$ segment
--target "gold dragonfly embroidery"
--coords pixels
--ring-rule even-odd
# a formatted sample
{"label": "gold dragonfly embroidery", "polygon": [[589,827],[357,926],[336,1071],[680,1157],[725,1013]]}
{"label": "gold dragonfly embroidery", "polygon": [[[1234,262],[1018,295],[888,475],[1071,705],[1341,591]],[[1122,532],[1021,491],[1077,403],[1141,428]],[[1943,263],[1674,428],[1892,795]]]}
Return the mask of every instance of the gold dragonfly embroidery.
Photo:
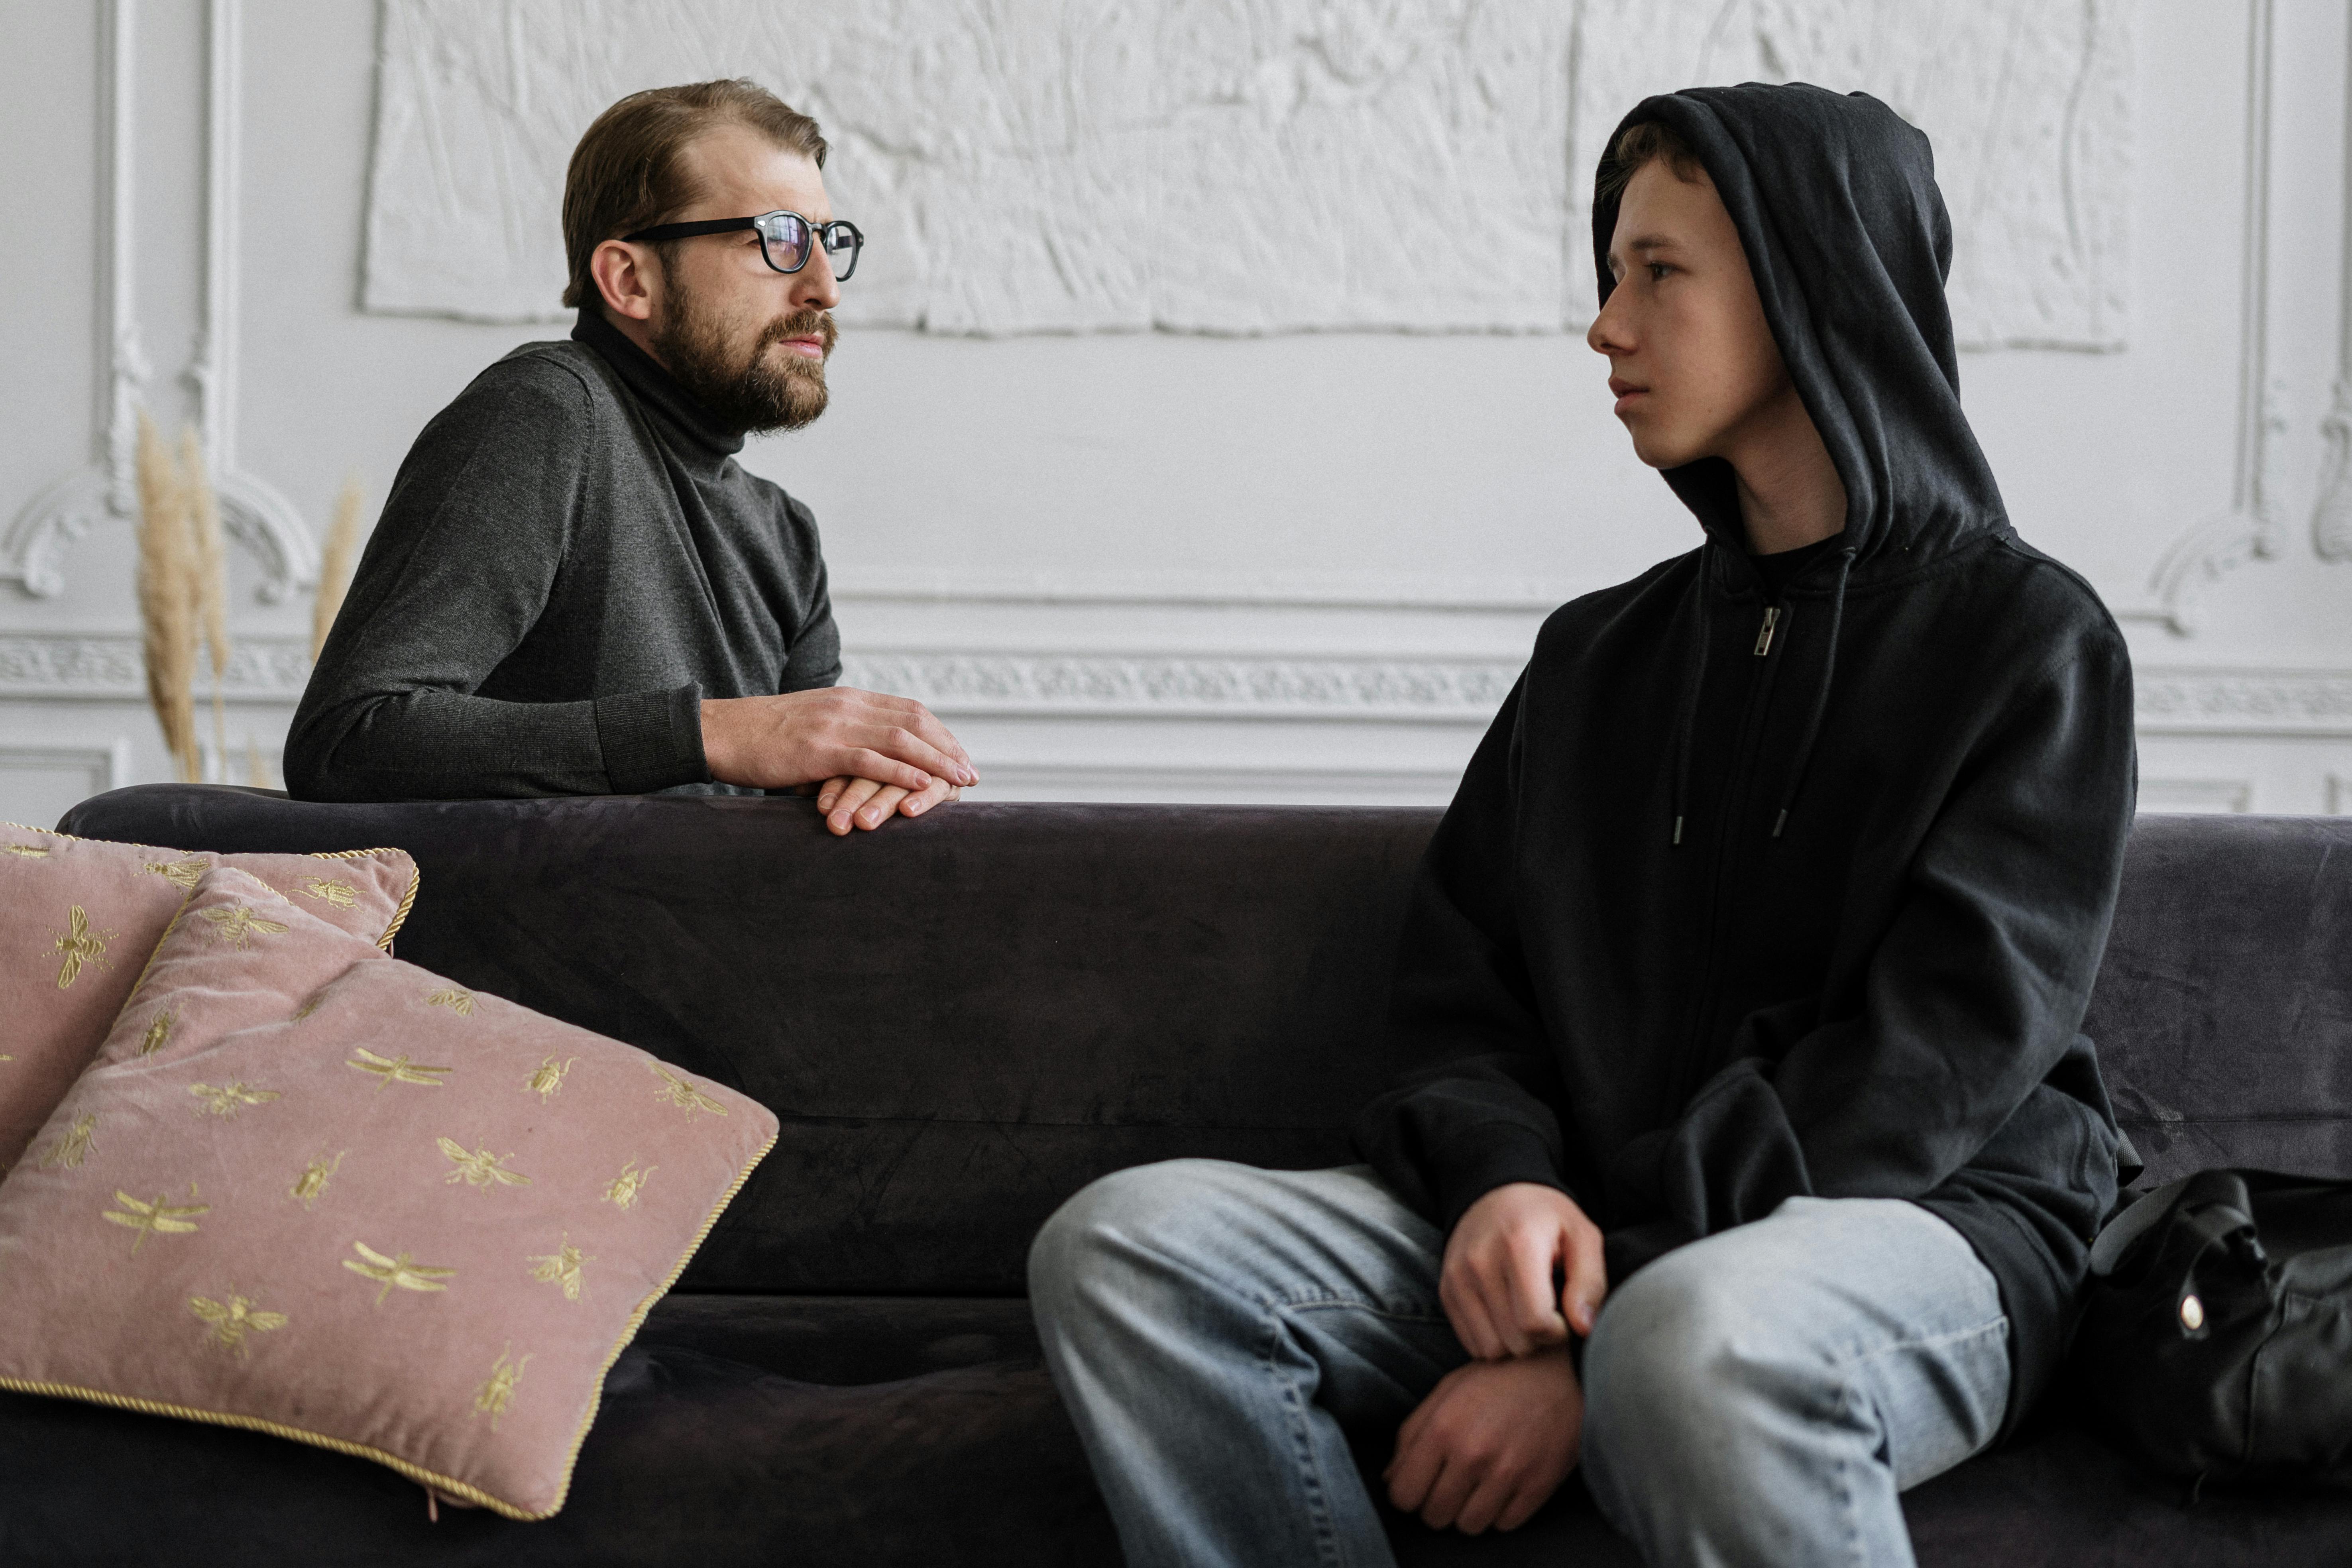
{"label": "gold dragonfly embroidery", "polygon": [[250,906],[241,903],[232,906],[215,906],[200,910],[203,917],[213,924],[215,937],[240,950],[248,947],[252,936],[279,934],[289,930],[286,923],[262,918]]}
{"label": "gold dragonfly embroidery", "polygon": [[441,1087],[444,1081],[438,1075],[453,1072],[454,1068],[415,1065],[407,1055],[387,1058],[362,1047],[356,1049],[357,1059],[348,1059],[346,1065],[378,1077],[378,1091],[394,1082],[430,1087]]}
{"label": "gold dragonfly embroidery", "polygon": [[93,930],[84,907],[77,904],[69,907],[68,928],[64,931],[53,931],[55,951],[62,956],[56,987],[61,990],[72,986],[86,963],[103,967],[108,942],[119,933],[111,929]]}
{"label": "gold dragonfly embroidery", "polygon": [[441,1292],[448,1288],[443,1281],[455,1278],[456,1269],[413,1263],[411,1254],[404,1252],[390,1258],[355,1241],[352,1247],[365,1261],[346,1258],[341,1261],[345,1268],[381,1284],[375,1304],[380,1306],[394,1288],[420,1292]]}
{"label": "gold dragonfly embroidery", "polygon": [[187,1299],[194,1316],[210,1326],[209,1339],[243,1358],[250,1357],[247,1333],[270,1332],[285,1327],[289,1321],[287,1314],[255,1310],[258,1302],[240,1294],[231,1293],[225,1303],[199,1296]]}
{"label": "gold dragonfly embroidery", "polygon": [[519,1385],[525,1366],[531,1356],[528,1354],[516,1361],[509,1361],[511,1344],[504,1348],[494,1363],[490,1376],[477,1392],[474,1405],[477,1414],[488,1413],[491,1415],[493,1431],[497,1430],[499,1419],[505,1414]]}
{"label": "gold dragonfly embroidery", "polygon": [[554,1254],[527,1258],[526,1261],[533,1265],[531,1275],[537,1281],[560,1284],[566,1300],[577,1301],[581,1296],[583,1265],[596,1260],[593,1256],[584,1256],[580,1247],[569,1243],[567,1234],[560,1238],[558,1250]]}
{"label": "gold dragonfly embroidery", "polygon": [[337,909],[352,909],[355,903],[356,889],[352,884],[315,876],[307,876],[300,879],[297,891]]}
{"label": "gold dragonfly embroidery", "polygon": [[28,858],[44,858],[49,855],[50,851],[47,847],[29,845],[10,844],[5,846],[0,846],[7,853]]}
{"label": "gold dragonfly embroidery", "polygon": [[239,1081],[233,1081],[226,1085],[216,1087],[200,1082],[190,1086],[188,1092],[204,1102],[197,1109],[198,1113],[227,1118],[247,1106],[265,1104],[282,1097],[278,1091],[254,1089]]}
{"label": "gold dragonfly embroidery", "polygon": [[579,1058],[575,1057],[560,1062],[555,1055],[550,1054],[530,1076],[524,1087],[524,1092],[536,1091],[541,1094],[543,1103],[552,1099],[561,1089],[567,1074]]}
{"label": "gold dragonfly embroidery", "polygon": [[99,1121],[98,1113],[81,1114],[61,1133],[41,1158],[40,1168],[79,1168],[87,1156],[94,1148],[94,1133]]}
{"label": "gold dragonfly embroidery", "polygon": [[470,993],[460,988],[446,987],[433,992],[425,999],[427,1005],[444,1006],[458,1016],[470,1016],[474,1010],[474,998]]}
{"label": "gold dragonfly embroidery", "polygon": [[345,1149],[330,1158],[322,1154],[308,1163],[295,1180],[290,1189],[290,1195],[309,1210],[322,1194],[349,1151]]}
{"label": "gold dragonfly embroidery", "polygon": [[511,1159],[513,1155],[497,1156],[483,1148],[469,1153],[461,1143],[445,1136],[437,1139],[438,1148],[457,1166],[445,1175],[445,1183],[462,1182],[476,1186],[530,1184],[530,1177],[503,1167],[502,1161]]}
{"label": "gold dragonfly embroidery", "polygon": [[[118,1189],[114,1197],[123,1211],[104,1210],[103,1218],[138,1232],[131,1249],[134,1255],[150,1235],[191,1234],[198,1230],[194,1217],[211,1212],[210,1205],[195,1204],[174,1205],[165,1203],[166,1194],[158,1194],[152,1201],[142,1202]],[[192,1183],[191,1196],[196,1195]]]}
{"label": "gold dragonfly embroidery", "polygon": [[143,868],[147,872],[158,875],[186,891],[194,891],[207,866],[202,858],[190,858],[173,862],[147,862]]}
{"label": "gold dragonfly embroidery", "polygon": [[158,1013],[145,1032],[136,1054],[142,1058],[152,1056],[163,1048],[176,1022],[176,1015],[169,1009]]}
{"label": "gold dragonfly embroidery", "polygon": [[606,1185],[603,1199],[624,1210],[634,1208],[650,1177],[657,1168],[653,1165],[639,1169],[634,1157],[628,1161],[617,1178]]}
{"label": "gold dragonfly embroidery", "polygon": [[662,1081],[662,1087],[656,1089],[655,1098],[685,1110],[689,1117],[699,1110],[724,1117],[730,1113],[719,1101],[698,1089],[684,1079],[658,1061],[648,1061],[648,1067]]}

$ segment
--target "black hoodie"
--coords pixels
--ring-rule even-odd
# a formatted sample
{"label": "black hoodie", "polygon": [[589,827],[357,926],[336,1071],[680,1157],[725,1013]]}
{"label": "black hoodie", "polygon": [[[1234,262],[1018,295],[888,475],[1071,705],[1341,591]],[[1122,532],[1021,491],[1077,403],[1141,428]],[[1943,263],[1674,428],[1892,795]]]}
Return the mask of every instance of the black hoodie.
{"label": "black hoodie", "polygon": [[[1532,1181],[1569,1193],[1605,1232],[1612,1284],[1674,1247],[1767,1215],[1791,1194],[1911,1198],[1956,1226],[1995,1276],[2011,1326],[2011,1430],[2055,1370],[2091,1237],[2116,1192],[2120,1138],[2082,1021],[2108,929],[2136,790],[2130,675],[2124,639],[2087,584],[2018,538],[1963,413],[1944,284],[1951,239],[1926,138],[1869,96],[1751,84],[1647,99],[1624,121],[1664,121],[1696,151],[1741,236],[1768,322],[1848,494],[1847,528],[1768,603],[1726,463],[1705,458],[1664,476],[1706,530],[1699,549],[1557,610],[1470,765],[1421,868],[1398,963],[1391,1029],[1412,1068],[1358,1121],[1358,1145],[1386,1178],[1448,1230],[1483,1193]],[[1617,202],[1600,199],[1592,215],[1603,301]]]}

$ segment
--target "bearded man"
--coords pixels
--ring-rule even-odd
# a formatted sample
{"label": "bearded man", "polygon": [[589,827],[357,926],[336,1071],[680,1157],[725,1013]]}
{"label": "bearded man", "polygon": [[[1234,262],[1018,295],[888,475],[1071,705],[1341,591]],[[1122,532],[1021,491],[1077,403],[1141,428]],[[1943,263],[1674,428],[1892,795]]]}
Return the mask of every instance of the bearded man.
{"label": "bearded man", "polygon": [[610,107],[583,134],[568,168],[562,215],[570,277],[562,302],[580,310],[569,341],[525,344],[488,369],[424,429],[403,466],[296,715],[284,758],[289,791],[299,798],[344,801],[622,793],[814,793],[835,834],[920,814],[978,781],[966,751],[919,701],[838,688],[839,647],[815,523],[807,508],[734,460],[748,433],[802,428],[824,412],[840,285],[852,276],[863,238],[833,213],[821,172],[828,147],[816,123],[747,79],[640,91]]}

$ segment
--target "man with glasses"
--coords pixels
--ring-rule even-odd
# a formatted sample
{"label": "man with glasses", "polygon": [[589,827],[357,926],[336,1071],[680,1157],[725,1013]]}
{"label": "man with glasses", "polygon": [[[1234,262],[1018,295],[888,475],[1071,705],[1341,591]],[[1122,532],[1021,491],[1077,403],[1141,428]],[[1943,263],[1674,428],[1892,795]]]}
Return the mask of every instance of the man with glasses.
{"label": "man with glasses", "polygon": [[821,173],[827,148],[817,125],[751,82],[735,79],[638,92],[610,107],[583,134],[568,170],[562,214],[570,278],[562,300],[581,312],[568,342],[525,344],[484,372],[423,431],[401,470],[297,713],[285,756],[289,791],[299,797],[341,801],[671,791],[814,793],[836,835],[921,813],[978,781],[966,751],[919,701],[838,688],[839,647],[815,525],[807,508],[735,462],[747,433],[802,428],[826,407],[825,365],[837,336],[830,310],[856,268],[863,237],[833,215]]}

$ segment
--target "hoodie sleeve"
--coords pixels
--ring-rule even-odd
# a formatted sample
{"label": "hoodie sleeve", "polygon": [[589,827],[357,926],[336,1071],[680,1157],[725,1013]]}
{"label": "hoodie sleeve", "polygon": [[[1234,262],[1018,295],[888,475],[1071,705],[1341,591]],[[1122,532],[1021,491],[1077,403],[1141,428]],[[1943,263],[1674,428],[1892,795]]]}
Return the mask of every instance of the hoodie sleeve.
{"label": "hoodie sleeve", "polygon": [[1564,1191],[1558,1070],[1535,1009],[1511,908],[1522,677],[1484,737],[1426,852],[1411,896],[1394,978],[1388,1030],[1392,1051],[1412,1066],[1354,1121],[1356,1147],[1391,1185],[1448,1232],[1472,1203],[1499,1185],[1529,1181]]}
{"label": "hoodie sleeve", "polygon": [[289,793],[301,799],[343,801],[646,792],[709,778],[701,746],[698,687],[642,690],[572,702],[520,702],[481,697],[477,690],[532,631],[555,589],[581,502],[591,432],[582,388],[566,371],[512,359],[484,374],[425,429],[403,468],[296,712],[284,759]]}
{"label": "hoodie sleeve", "polygon": [[[1612,1281],[1677,1246],[1766,1215],[1790,1195],[1921,1198],[1943,1184],[2015,1121],[2073,1128],[2077,1139],[2116,1138],[2103,1096],[2080,1070],[2078,1036],[2112,918],[2133,806],[2135,767],[2130,668],[2119,638],[2108,628],[2018,690],[1963,771],[1910,867],[1901,904],[1867,968],[1860,1013],[1816,1026],[1773,1061],[1745,1051],[1701,1088],[1674,1125],[1629,1142],[1611,1164],[1611,1194],[1620,1210],[1661,1216],[1609,1237]],[[2087,1228],[2099,1219],[2088,1196],[2080,1220]]]}

